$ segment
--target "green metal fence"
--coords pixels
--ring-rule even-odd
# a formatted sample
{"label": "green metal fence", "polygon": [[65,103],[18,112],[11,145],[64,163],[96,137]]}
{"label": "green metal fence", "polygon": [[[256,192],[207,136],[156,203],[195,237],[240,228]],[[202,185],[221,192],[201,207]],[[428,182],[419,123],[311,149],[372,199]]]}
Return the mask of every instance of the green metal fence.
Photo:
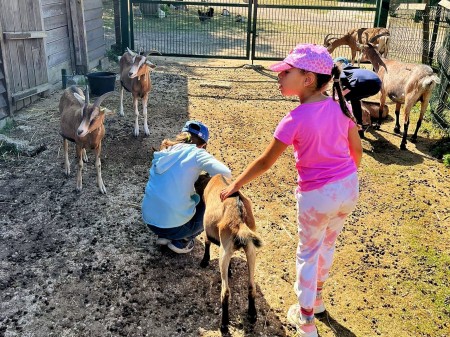
{"label": "green metal fence", "polygon": [[[357,1],[317,0],[217,0],[212,2],[147,0],[121,0],[121,11],[123,45],[138,50],[156,50],[164,55],[181,56],[237,58],[257,60],[262,59],[280,59],[296,44],[302,42],[322,44],[326,33],[345,34],[350,28],[372,27],[378,22],[382,0],[361,2]],[[336,55],[350,56],[350,48],[342,47],[335,51]],[[211,7],[214,11],[214,15],[203,20],[199,12],[207,12]]]}

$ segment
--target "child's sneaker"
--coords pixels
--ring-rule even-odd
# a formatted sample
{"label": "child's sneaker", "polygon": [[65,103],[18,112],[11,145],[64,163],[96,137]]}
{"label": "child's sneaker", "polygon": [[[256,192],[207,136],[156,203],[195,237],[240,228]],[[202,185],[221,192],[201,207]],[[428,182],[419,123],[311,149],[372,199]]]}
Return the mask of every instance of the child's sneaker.
{"label": "child's sneaker", "polygon": [[289,309],[287,314],[287,318],[288,322],[297,328],[298,336],[301,337],[318,337],[317,329],[314,322],[314,315],[310,316],[303,316],[301,313],[299,304],[293,304]]}
{"label": "child's sneaker", "polygon": [[158,237],[157,241],[156,239],[156,244],[159,245],[163,246],[168,245],[171,241],[171,240],[166,238],[160,237]]}
{"label": "child's sneaker", "polygon": [[182,254],[188,253],[193,250],[194,244],[195,244],[195,240],[193,239],[187,242],[184,240],[173,240],[168,244],[168,248],[175,252],[175,253]]}
{"label": "child's sneaker", "polygon": [[319,291],[316,295],[316,298],[314,304],[314,314],[320,314],[324,313],[326,309],[325,308],[322,297],[322,293],[320,292]]}

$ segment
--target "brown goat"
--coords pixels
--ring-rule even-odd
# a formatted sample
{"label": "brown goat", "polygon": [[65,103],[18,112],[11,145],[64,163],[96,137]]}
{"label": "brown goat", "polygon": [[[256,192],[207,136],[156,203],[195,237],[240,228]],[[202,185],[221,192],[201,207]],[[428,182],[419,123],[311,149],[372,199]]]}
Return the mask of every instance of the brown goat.
{"label": "brown goat", "polygon": [[123,94],[124,88],[128,91],[132,93],[133,99],[133,104],[135,112],[135,119],[134,136],[139,136],[139,128],[138,119],[139,115],[138,104],[138,99],[142,99],[142,106],[144,121],[144,132],[147,137],[150,134],[148,126],[147,115],[147,110],[149,93],[151,90],[151,85],[150,70],[156,67],[153,63],[148,60],[146,56],[138,54],[127,48],[127,50],[119,60],[120,71],[119,69],[121,85],[120,98],[120,108],[119,112],[121,116],[124,116],[123,103]]}
{"label": "brown goat", "polygon": [[[377,43],[377,47],[381,54],[386,57],[388,52],[390,36],[388,29],[383,27],[377,27],[373,28],[365,28],[353,29],[349,30],[346,34],[340,37],[335,37],[330,34],[326,35],[324,41],[324,45],[327,49],[330,54],[338,47],[344,45],[348,45],[351,50],[351,54],[352,62],[354,64],[357,53],[362,51],[361,50],[360,44],[366,43],[375,36],[378,36],[375,42]],[[358,65],[363,55],[361,53],[358,59]]]}
{"label": "brown goat", "polygon": [[438,76],[434,74],[432,68],[423,64],[404,63],[399,61],[383,58],[373,44],[370,42],[362,46],[363,52],[371,63],[382,82],[380,101],[379,119],[374,128],[379,129],[381,125],[382,111],[381,107],[385,105],[387,96],[396,104],[395,115],[396,113],[396,122],[394,132],[399,134],[401,132],[400,128],[399,119],[401,105],[405,103],[404,120],[404,130],[400,149],[406,150],[407,135],[409,124],[409,116],[412,108],[420,99],[421,103],[421,110],[414,134],[411,139],[414,144],[417,140],[417,134],[430,99],[434,86],[441,81]]}
{"label": "brown goat", "polygon": [[75,86],[71,86],[64,91],[59,104],[59,110],[61,115],[60,126],[61,128],[60,133],[64,140],[63,140],[65,159],[65,171],[66,175],[70,175],[70,165],[68,157],[68,140],[76,143],[76,153],[78,160],[78,164],[77,183],[76,187],[77,191],[81,191],[82,187],[82,177],[83,161],[87,162],[86,148],[94,149],[96,155],[97,183],[101,193],[106,194],[106,189],[102,180],[100,155],[101,153],[101,142],[105,134],[104,122],[105,114],[105,109],[99,106],[105,98],[115,93],[113,92],[108,92],[97,98],[93,105],[89,105],[89,101],[88,88],[86,97],[81,89]]}
{"label": "brown goat", "polygon": [[196,190],[202,196],[206,206],[203,223],[206,236],[205,241],[205,253],[200,265],[204,267],[208,266],[210,258],[210,248],[211,242],[220,246],[219,255],[219,262],[221,277],[221,302],[222,312],[221,331],[224,332],[228,331],[229,318],[229,303],[230,291],[228,283],[229,269],[231,259],[234,252],[242,247],[246,254],[249,277],[248,286],[248,316],[251,323],[257,322],[257,313],[255,304],[256,290],[254,276],[256,257],[256,248],[260,247],[262,243],[261,239],[255,231],[256,226],[252,211],[250,200],[240,192],[236,193],[222,202],[220,198],[220,192],[230,183],[221,175],[216,175],[211,178],[208,176],[201,176],[196,184]]}

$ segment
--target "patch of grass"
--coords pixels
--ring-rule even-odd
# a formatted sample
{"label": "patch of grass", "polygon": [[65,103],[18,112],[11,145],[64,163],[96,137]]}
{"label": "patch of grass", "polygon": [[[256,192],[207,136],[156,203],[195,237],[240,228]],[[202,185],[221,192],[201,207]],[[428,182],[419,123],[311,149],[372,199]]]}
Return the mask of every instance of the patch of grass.
{"label": "patch of grass", "polygon": [[449,154],[445,154],[443,157],[443,162],[445,167],[450,168],[450,152]]}
{"label": "patch of grass", "polygon": [[8,119],[6,122],[5,126],[2,128],[0,128],[0,133],[3,134],[7,135],[8,134],[16,127],[17,123],[12,119]]}

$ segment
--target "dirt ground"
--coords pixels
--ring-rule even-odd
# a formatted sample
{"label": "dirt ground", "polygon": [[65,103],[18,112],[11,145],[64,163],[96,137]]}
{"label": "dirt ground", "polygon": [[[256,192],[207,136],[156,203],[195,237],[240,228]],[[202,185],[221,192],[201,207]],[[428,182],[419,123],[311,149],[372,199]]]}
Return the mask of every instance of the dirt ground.
{"label": "dirt ground", "polygon": [[[199,267],[203,251],[203,238],[199,238],[193,251],[186,255],[178,255],[155,245],[155,237],[141,221],[140,206],[154,147],[158,147],[163,138],[175,136],[187,119],[198,119],[210,126],[211,138],[208,150],[231,168],[235,176],[266,147],[279,120],[298,103],[280,96],[274,80],[265,73],[243,68],[243,61],[166,59],[161,57],[153,59],[158,66],[152,74],[153,87],[149,107],[150,137],[144,137],[141,123],[141,134],[136,139],[133,135],[134,116],[130,96],[125,101],[125,118],[114,113],[107,116],[102,156],[102,173],[108,194],[100,194],[96,185],[93,152],[87,152],[90,160],[85,166],[82,193],[75,192],[75,173],[74,147],[70,148],[72,174],[67,179],[64,173],[58,106],[61,89],[15,115],[15,127],[7,133],[9,137],[26,140],[32,145],[46,144],[48,149],[34,157],[6,154],[0,158],[0,336],[70,337],[145,336],[220,336],[220,277],[218,267],[218,249],[214,247],[210,266],[205,269]],[[450,336],[449,254],[450,184],[448,169],[430,155],[429,148],[435,141],[422,131],[417,144],[408,143],[408,151],[399,151],[400,137],[392,132],[392,117],[377,131],[370,130],[364,142],[364,155],[360,174],[361,196],[357,209],[349,218],[338,241],[334,265],[324,291],[328,314],[317,323],[320,337],[420,336],[441,337]],[[259,232],[264,239],[264,246],[258,251],[256,276],[258,321],[253,327],[246,319],[246,265],[244,253],[236,253],[233,264],[230,336],[295,336],[295,331],[286,324],[285,312],[296,300],[292,287],[295,278],[296,216],[294,192],[296,177],[292,149],[288,149],[269,172],[244,188],[244,192],[252,199]],[[104,100],[104,106],[118,111],[119,96]]]}

